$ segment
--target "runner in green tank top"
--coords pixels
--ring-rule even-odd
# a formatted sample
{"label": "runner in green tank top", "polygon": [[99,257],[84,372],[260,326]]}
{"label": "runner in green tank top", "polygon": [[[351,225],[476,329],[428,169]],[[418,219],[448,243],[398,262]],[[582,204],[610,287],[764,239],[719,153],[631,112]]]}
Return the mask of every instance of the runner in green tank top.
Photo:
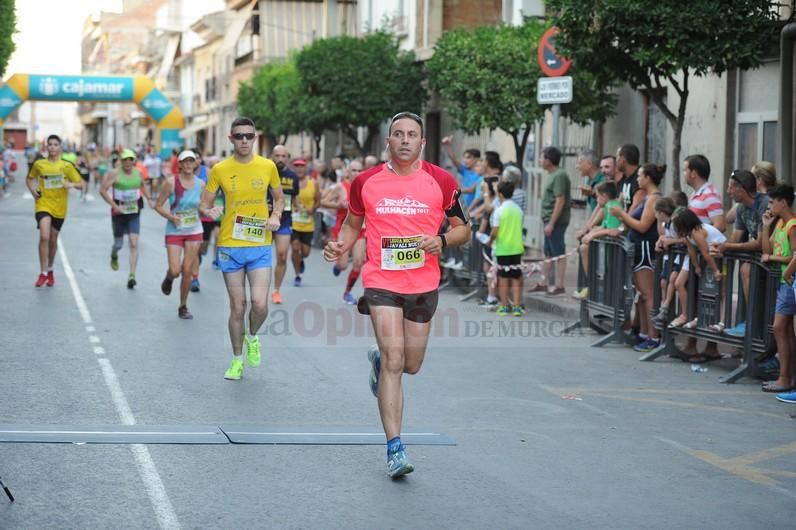
{"label": "runner in green tank top", "polygon": [[123,247],[123,236],[127,233],[130,255],[129,259],[130,269],[127,285],[128,289],[133,289],[136,284],[135,276],[138,254],[138,239],[140,231],[140,211],[143,206],[144,197],[152,208],[152,201],[146,188],[144,180],[139,170],[134,166],[136,158],[135,152],[129,149],[123,149],[121,156],[121,165],[107,174],[103,181],[100,193],[103,198],[111,207],[111,216],[114,239],[111,255],[111,266],[112,270],[118,270],[118,251]]}

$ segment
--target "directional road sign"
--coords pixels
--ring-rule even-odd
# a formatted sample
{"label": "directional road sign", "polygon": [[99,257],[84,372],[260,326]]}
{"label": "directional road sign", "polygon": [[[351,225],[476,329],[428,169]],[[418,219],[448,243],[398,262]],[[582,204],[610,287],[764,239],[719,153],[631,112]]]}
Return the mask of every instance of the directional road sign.
{"label": "directional road sign", "polygon": [[538,47],[538,62],[542,71],[545,75],[553,77],[558,76],[563,76],[568,70],[571,64],[571,61],[559,55],[555,47],[555,36],[561,31],[556,27],[550,27],[543,35],[540,40]]}

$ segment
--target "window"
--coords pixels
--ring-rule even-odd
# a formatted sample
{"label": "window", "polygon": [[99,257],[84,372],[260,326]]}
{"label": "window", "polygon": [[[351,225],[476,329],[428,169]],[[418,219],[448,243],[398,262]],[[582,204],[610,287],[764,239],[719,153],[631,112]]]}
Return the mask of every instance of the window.
{"label": "window", "polygon": [[776,162],[778,148],[777,144],[778,124],[776,120],[776,113],[739,113],[738,118],[735,160],[738,168],[749,169],[755,163],[762,160]]}

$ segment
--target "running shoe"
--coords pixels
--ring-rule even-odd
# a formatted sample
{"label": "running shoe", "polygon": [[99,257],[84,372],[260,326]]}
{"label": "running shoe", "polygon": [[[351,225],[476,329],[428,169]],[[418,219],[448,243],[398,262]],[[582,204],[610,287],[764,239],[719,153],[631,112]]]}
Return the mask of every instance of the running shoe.
{"label": "running shoe", "polygon": [[300,263],[299,272],[300,274],[304,274],[305,270],[305,263],[303,258]]}
{"label": "running shoe", "polygon": [[293,284],[294,287],[300,287],[302,281],[300,276],[296,276],[294,279]]}
{"label": "running shoe", "polygon": [[47,274],[47,280],[46,284],[49,288],[50,287],[54,286],[54,274],[52,270],[49,270]]}
{"label": "running shoe", "polygon": [[346,304],[351,305],[356,305],[357,301],[350,292],[345,292],[343,296],[343,299]]}
{"label": "running shoe", "polygon": [[334,276],[338,276],[341,274],[342,270],[343,269],[338,268],[336,264],[334,264],[333,267],[332,271]]}
{"label": "running shoe", "polygon": [[200,283],[198,279],[199,278],[193,278],[191,284],[190,291],[193,292],[199,292],[200,290]]}
{"label": "running shoe", "polygon": [[796,391],[792,391],[788,392],[782,393],[776,395],[776,400],[786,403],[796,404]]}
{"label": "running shoe", "polygon": [[369,380],[370,390],[374,396],[378,396],[378,383],[380,371],[380,353],[378,349],[378,345],[373,345],[368,349],[367,356],[368,360],[371,364],[372,368]]}
{"label": "running shoe", "polygon": [[413,464],[409,460],[402,445],[399,450],[389,455],[387,463],[389,476],[394,479],[413,472],[414,468]]}
{"label": "running shoe", "polygon": [[249,365],[253,367],[259,366],[261,362],[261,350],[259,337],[255,335],[252,339],[245,337],[246,355],[246,359]]}
{"label": "running shoe", "polygon": [[169,296],[172,291],[173,282],[173,278],[167,275],[164,279],[161,284],[161,290],[163,294]]}
{"label": "running shoe", "polygon": [[38,277],[37,281],[35,283],[35,287],[41,287],[46,283],[47,279],[47,275],[45,274],[40,274]]}
{"label": "running shoe", "polygon": [[641,352],[649,352],[655,350],[659,345],[659,340],[650,338],[643,342],[633,347],[634,351]]}
{"label": "running shoe", "polygon": [[224,375],[224,379],[231,380],[240,380],[244,370],[244,365],[242,361],[236,358],[231,360],[230,365]]}
{"label": "running shoe", "polygon": [[509,313],[509,309],[508,307],[503,305],[499,305],[495,313],[499,316],[507,316]]}
{"label": "running shoe", "polygon": [[278,291],[273,291],[272,294],[272,303],[276,304],[277,305],[282,304],[283,300],[280,292]]}
{"label": "running shoe", "polygon": [[111,268],[115,271],[119,269],[118,254],[116,250],[114,248],[111,253],[111,260],[110,264]]}
{"label": "running shoe", "polygon": [[131,272],[128,278],[127,287],[128,289],[132,289],[136,286],[137,282],[136,283],[135,275]]}
{"label": "running shoe", "polygon": [[496,298],[492,298],[488,297],[487,298],[480,301],[479,303],[479,307],[486,308],[493,308],[497,306],[499,302],[500,301]]}
{"label": "running shoe", "polygon": [[521,316],[525,313],[524,312],[521,306],[512,306],[512,315],[517,317]]}
{"label": "running shoe", "polygon": [[187,319],[185,320],[193,319],[193,315],[188,310],[187,306],[180,306],[178,309],[178,317],[181,319]]}
{"label": "running shoe", "polygon": [[741,322],[734,327],[724,330],[724,334],[734,337],[738,337],[741,338],[745,336],[746,328],[746,322]]}

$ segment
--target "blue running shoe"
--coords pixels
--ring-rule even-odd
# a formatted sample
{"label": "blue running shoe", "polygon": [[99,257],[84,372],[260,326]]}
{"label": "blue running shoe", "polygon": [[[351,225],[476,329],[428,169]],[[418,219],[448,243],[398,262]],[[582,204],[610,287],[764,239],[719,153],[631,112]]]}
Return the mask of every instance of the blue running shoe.
{"label": "blue running shoe", "polygon": [[333,267],[332,271],[334,276],[338,276],[341,274],[342,270],[343,269],[338,268],[336,264],[334,264]]}
{"label": "blue running shoe", "polygon": [[724,333],[729,336],[741,338],[745,336],[746,326],[746,322],[741,322],[732,328],[726,329],[725,328]]}
{"label": "blue running shoe", "polygon": [[200,284],[198,279],[194,278],[191,283],[190,291],[193,292],[199,292],[200,290]]}
{"label": "blue running shoe", "polygon": [[343,299],[347,305],[356,305],[357,301],[353,295],[349,292],[345,292],[343,296]]}
{"label": "blue running shoe", "polygon": [[302,281],[300,276],[296,276],[294,279],[293,286],[296,287],[300,287]]}
{"label": "blue running shoe", "polygon": [[413,464],[409,460],[406,454],[403,446],[401,446],[399,450],[389,455],[387,463],[389,476],[394,479],[413,472],[414,468]]}
{"label": "blue running shoe", "polygon": [[300,263],[299,272],[300,274],[304,274],[305,270],[305,263],[303,258]]}
{"label": "blue running shoe", "polygon": [[796,391],[792,391],[788,392],[782,393],[776,395],[776,400],[786,403],[796,404]]}
{"label": "blue running shoe", "polygon": [[649,352],[655,349],[659,346],[659,341],[656,339],[651,339],[651,338],[633,347],[634,351],[641,352]]}
{"label": "blue running shoe", "polygon": [[369,380],[370,390],[374,396],[378,396],[378,384],[380,369],[380,353],[378,349],[378,345],[373,345],[368,350],[367,355],[368,361],[372,364],[372,369]]}

